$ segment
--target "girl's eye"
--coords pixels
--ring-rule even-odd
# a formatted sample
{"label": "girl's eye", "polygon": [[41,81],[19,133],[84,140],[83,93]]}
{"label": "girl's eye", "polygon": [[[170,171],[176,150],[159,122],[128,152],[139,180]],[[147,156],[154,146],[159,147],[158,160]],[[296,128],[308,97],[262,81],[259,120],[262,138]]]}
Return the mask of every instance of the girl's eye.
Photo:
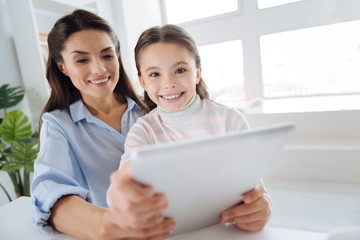
{"label": "girl's eye", "polygon": [[89,60],[87,59],[79,59],[75,61],[78,63],[85,63]]}
{"label": "girl's eye", "polygon": [[156,72],[154,73],[152,73],[148,76],[152,77],[156,77],[160,76],[160,74]]}
{"label": "girl's eye", "polygon": [[175,73],[177,74],[180,73],[184,73],[186,70],[183,68],[179,68],[181,69],[177,69]]}

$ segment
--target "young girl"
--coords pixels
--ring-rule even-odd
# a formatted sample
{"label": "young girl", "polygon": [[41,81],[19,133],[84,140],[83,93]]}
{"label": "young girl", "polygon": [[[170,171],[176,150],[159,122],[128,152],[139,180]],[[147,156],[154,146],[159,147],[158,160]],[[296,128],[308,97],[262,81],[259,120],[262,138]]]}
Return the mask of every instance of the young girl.
{"label": "young girl", "polygon": [[[129,132],[125,144],[125,152],[121,160],[122,164],[128,160],[132,150],[143,145],[172,141],[178,141],[186,139],[239,131],[248,128],[248,124],[244,116],[239,112],[229,107],[210,101],[206,86],[201,76],[201,70],[200,57],[194,41],[182,28],[174,25],[166,25],[162,27],[154,27],[147,30],[141,35],[135,48],[135,58],[139,81],[145,92],[145,98],[150,108],[158,106],[147,115],[138,119]],[[224,212],[221,216],[221,221],[235,223],[241,228],[247,230],[261,230],[265,225],[270,214],[270,200],[262,184],[258,184],[254,190],[244,195],[244,204],[240,204]]]}

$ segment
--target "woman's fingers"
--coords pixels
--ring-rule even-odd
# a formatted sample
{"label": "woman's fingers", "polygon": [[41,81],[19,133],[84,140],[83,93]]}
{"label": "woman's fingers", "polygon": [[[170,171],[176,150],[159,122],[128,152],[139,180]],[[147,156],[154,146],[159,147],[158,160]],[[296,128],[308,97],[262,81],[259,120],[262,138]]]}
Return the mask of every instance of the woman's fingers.
{"label": "woman's fingers", "polygon": [[115,224],[112,217],[113,217],[110,211],[106,210],[104,216],[103,214],[103,219],[101,229],[96,239],[107,239],[111,240],[116,239],[123,239],[121,240],[127,239],[131,240],[138,239],[162,239],[168,236],[172,232],[173,232],[175,228],[175,222],[171,219],[167,219],[160,223],[152,227],[147,228],[145,227],[141,229],[133,229],[122,226]]}
{"label": "woman's fingers", "polygon": [[108,193],[108,197],[111,197],[111,202],[114,200],[113,197],[115,198],[124,197],[130,201],[135,202],[141,202],[151,197],[155,194],[153,188],[149,186],[142,185],[138,183],[133,180],[131,174],[130,163],[127,161],[121,169],[113,173],[110,178],[111,184]]}
{"label": "woman's fingers", "polygon": [[107,200],[109,204],[109,210],[112,214],[114,221],[118,225],[133,229],[141,229],[153,227],[155,225],[161,223],[164,219],[161,212],[168,207],[168,203],[166,197],[160,194],[155,194],[153,189],[149,186],[145,186],[133,180],[131,177],[130,165],[127,163],[122,166],[120,170],[111,175],[111,183],[107,195]]}

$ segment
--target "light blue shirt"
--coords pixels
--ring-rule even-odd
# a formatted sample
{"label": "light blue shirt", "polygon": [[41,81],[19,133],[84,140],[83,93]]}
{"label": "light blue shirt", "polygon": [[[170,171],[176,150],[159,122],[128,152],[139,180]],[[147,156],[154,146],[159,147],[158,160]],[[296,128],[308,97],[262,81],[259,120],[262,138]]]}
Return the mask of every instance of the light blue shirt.
{"label": "light blue shirt", "polygon": [[63,110],[55,110],[49,113],[45,113],[42,118],[42,125],[40,135],[40,151],[34,165],[35,170],[31,190],[32,201],[31,212],[32,218],[34,223],[45,231],[50,232],[55,231],[48,225],[47,221],[50,215],[50,210],[53,205],[60,197],[65,195],[74,194],[99,207],[107,207],[106,198],[106,193],[110,183],[109,178],[112,172],[118,169],[121,157],[124,152],[124,148],[125,138],[129,130],[139,117],[144,115],[143,110],[131,99],[127,97],[128,107],[121,120],[121,134],[105,123],[91,114],[81,100],[70,105],[70,107]]}

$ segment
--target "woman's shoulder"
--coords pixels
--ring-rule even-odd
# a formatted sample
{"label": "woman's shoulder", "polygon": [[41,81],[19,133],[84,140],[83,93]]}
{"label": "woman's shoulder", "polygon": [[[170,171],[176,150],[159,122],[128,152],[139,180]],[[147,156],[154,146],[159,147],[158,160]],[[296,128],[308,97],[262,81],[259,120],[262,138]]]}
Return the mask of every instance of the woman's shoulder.
{"label": "woman's shoulder", "polygon": [[66,108],[61,110],[57,109],[50,112],[45,112],[42,116],[42,121],[53,122],[59,122],[59,123],[70,120],[71,118],[69,108]]}
{"label": "woman's shoulder", "polygon": [[74,124],[72,120],[69,108],[66,108],[62,110],[54,110],[50,112],[47,112],[42,115],[42,127],[47,125],[47,128],[51,127],[59,130],[60,131],[66,131],[66,129],[70,129],[73,128]]}

